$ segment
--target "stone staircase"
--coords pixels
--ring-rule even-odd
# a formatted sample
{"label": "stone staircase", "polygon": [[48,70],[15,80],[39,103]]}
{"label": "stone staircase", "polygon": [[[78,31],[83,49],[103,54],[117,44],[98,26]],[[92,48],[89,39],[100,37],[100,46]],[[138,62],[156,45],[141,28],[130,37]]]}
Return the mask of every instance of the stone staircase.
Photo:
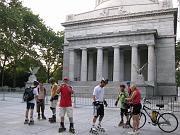
{"label": "stone staircase", "polygon": [[[96,81],[81,82],[79,81],[72,81],[71,84],[73,86],[73,90],[74,89],[77,96],[80,95],[84,95],[82,96],[88,97],[92,96],[93,91],[95,86],[96,86],[100,83]],[[111,98],[109,97],[114,97],[118,95],[119,91],[119,85],[122,83],[127,84],[124,82],[110,82],[106,85],[105,90],[105,96]],[[141,91],[142,96],[144,97],[153,96],[154,92],[154,88],[155,87],[144,84],[137,84],[137,86]]]}

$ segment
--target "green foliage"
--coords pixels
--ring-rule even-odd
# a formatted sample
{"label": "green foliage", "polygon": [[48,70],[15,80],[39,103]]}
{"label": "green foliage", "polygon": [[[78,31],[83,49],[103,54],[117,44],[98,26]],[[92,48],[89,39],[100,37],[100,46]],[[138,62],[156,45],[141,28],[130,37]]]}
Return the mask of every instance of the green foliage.
{"label": "green foliage", "polygon": [[177,86],[180,86],[180,43],[179,41],[176,45],[176,56],[175,54],[176,60],[176,80]]}
{"label": "green foliage", "polygon": [[62,66],[60,67],[54,72],[53,76],[55,79],[55,80],[59,81],[57,80],[61,80],[58,78],[62,78],[62,69],[63,67]]}
{"label": "green foliage", "polygon": [[180,87],[180,70],[177,70],[176,73],[176,82],[178,87]]}
{"label": "green foliage", "polygon": [[62,66],[62,51],[63,35],[58,33],[53,32],[50,28],[46,27],[43,22],[38,15],[34,15],[28,8],[22,6],[22,3],[18,0],[0,0],[0,46],[1,44],[0,51],[0,66],[1,84],[2,86],[5,78],[6,80],[6,75],[10,75],[9,78],[12,78],[13,87],[15,87],[19,78],[23,78],[23,74],[28,74],[24,72],[29,71],[29,67],[32,66],[36,67],[38,66],[40,67],[40,71],[37,75],[40,80],[47,80],[56,70],[60,66]]}
{"label": "green foliage", "polygon": [[[46,41],[40,49],[41,56],[41,60],[42,60],[46,63],[43,65],[45,65],[47,73],[47,79],[49,80],[53,75],[56,71],[58,69],[62,69],[63,55],[62,45],[64,41],[63,40],[64,38],[63,33],[56,33],[58,34],[54,33],[50,28],[45,35]],[[58,79],[60,79],[59,77]]]}

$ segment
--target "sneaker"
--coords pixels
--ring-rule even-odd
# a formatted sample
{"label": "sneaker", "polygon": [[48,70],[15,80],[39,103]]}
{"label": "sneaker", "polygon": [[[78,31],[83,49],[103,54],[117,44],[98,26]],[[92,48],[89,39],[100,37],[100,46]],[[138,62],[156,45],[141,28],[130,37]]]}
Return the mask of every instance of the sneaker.
{"label": "sneaker", "polygon": [[42,119],[45,120],[46,120],[46,118],[43,114],[42,116]]}
{"label": "sneaker", "polygon": [[29,122],[29,120],[27,119],[25,119],[24,124],[28,124]]}
{"label": "sneaker", "polygon": [[134,131],[136,132],[132,131],[127,133],[131,135],[135,135],[139,134],[139,131]]}
{"label": "sneaker", "polygon": [[124,125],[123,121],[119,121],[121,122],[117,125],[119,126],[123,126]]}
{"label": "sneaker", "polygon": [[101,124],[99,124],[98,123],[97,128],[101,128]]}
{"label": "sneaker", "polygon": [[127,120],[126,125],[130,125],[130,122],[128,121]]}

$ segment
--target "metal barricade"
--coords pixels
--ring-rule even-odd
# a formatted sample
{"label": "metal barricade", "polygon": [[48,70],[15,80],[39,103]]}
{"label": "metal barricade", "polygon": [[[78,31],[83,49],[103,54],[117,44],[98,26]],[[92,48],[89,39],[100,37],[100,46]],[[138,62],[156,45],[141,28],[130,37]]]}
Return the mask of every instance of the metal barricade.
{"label": "metal barricade", "polygon": [[[153,109],[158,109],[156,106],[156,104],[164,104],[164,108],[162,108],[163,110],[168,111],[176,112],[180,112],[180,97],[176,96],[152,96],[154,97],[150,97],[146,98],[152,103],[147,105]],[[24,88],[13,89],[11,88],[4,87],[0,87],[0,100],[3,101],[11,101],[16,102],[14,101],[24,102],[22,98],[23,98]],[[92,98],[92,94],[83,92],[85,93],[76,93],[72,95],[72,97],[73,107],[84,106],[92,106],[92,102],[93,102]],[[109,109],[110,108],[115,107],[115,102],[118,95],[116,94],[105,94],[105,100],[107,101]],[[50,91],[47,92],[45,103],[46,103],[47,106],[49,103]]]}

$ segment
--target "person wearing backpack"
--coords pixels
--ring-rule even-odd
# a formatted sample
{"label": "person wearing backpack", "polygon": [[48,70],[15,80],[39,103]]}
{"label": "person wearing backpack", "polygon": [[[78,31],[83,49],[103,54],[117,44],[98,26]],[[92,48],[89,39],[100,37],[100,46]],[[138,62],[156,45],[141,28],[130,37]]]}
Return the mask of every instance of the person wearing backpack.
{"label": "person wearing backpack", "polygon": [[[128,109],[126,105],[125,97],[126,99],[128,96],[128,94],[125,89],[125,85],[123,84],[121,84],[120,87],[120,92],[115,103],[115,106],[117,106],[119,102],[120,106],[120,110],[121,120],[118,125],[119,126],[124,126],[124,118],[123,120],[124,114],[127,118]],[[128,124],[128,122],[127,120],[126,124]],[[127,119],[128,121],[128,117]]]}
{"label": "person wearing backpack", "polygon": [[[33,84],[34,85],[29,88],[29,94],[27,94],[26,89],[24,95],[24,99],[26,102],[27,103],[25,115],[25,119],[24,124],[30,124],[28,125],[34,124],[33,116],[33,112],[35,104],[35,100],[38,101],[38,91],[37,86],[38,88],[39,83],[38,81],[34,81]],[[30,119],[29,116],[29,112],[30,114]]]}
{"label": "person wearing backpack", "polygon": [[43,120],[46,120],[46,118],[44,114],[45,106],[45,102],[46,90],[43,85],[43,84],[42,80],[39,84],[38,90],[38,94],[37,107],[38,119],[40,119],[40,112],[41,110],[41,115]]}

